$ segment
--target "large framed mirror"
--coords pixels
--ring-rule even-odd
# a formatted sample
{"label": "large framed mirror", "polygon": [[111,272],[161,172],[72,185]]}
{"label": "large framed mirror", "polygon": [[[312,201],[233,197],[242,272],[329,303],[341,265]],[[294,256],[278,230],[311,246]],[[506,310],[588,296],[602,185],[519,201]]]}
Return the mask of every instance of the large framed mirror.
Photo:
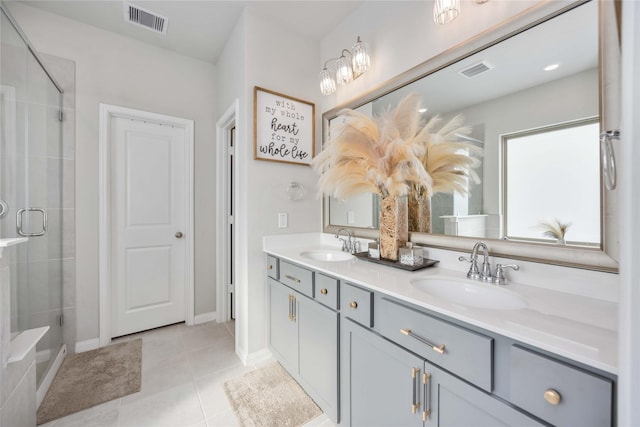
{"label": "large framed mirror", "polygon": [[[394,108],[408,93],[419,93],[423,101],[425,122],[436,115],[446,120],[460,114],[470,131],[460,137],[481,152],[481,163],[474,169],[480,180],[470,183],[467,194],[451,193],[434,194],[431,199],[430,233],[411,231],[411,241],[435,247],[468,251],[477,240],[486,240],[493,255],[612,272],[617,272],[617,217],[615,213],[615,191],[606,191],[603,182],[599,135],[617,125],[612,117],[617,109],[607,106],[618,102],[618,97],[609,93],[618,83],[616,72],[605,69],[612,64],[604,49],[619,49],[614,8],[612,25],[604,23],[608,7],[615,8],[614,3],[593,1],[576,2],[551,12],[544,3],[472,40],[429,60],[353,102],[334,108],[323,115],[324,141],[330,138],[332,123],[340,119],[338,112],[344,108],[356,109],[374,116]],[[377,196],[364,194],[345,201],[325,197],[323,204],[324,229],[329,233],[346,226],[362,237],[376,237],[378,225]],[[562,237],[549,231],[549,224],[564,226],[565,233]]]}

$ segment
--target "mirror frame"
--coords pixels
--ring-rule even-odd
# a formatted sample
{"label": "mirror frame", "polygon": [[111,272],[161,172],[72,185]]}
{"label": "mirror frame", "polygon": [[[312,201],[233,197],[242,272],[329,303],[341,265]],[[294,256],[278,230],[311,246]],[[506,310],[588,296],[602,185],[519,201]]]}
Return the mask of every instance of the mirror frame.
{"label": "mirror frame", "polygon": [[[345,108],[353,109],[372,101],[397,89],[449,66],[464,58],[494,45],[583,4],[589,0],[580,0],[559,8],[555,2],[540,3],[431,58],[378,86],[362,96],[326,111],[323,115],[323,142],[327,140],[330,120],[338,116],[338,112]],[[618,215],[617,202],[618,196],[616,191],[605,191],[601,172],[600,196],[601,200],[601,248],[561,246],[549,243],[519,242],[494,239],[483,239],[488,244],[492,256],[613,273],[618,273]],[[599,119],[601,131],[618,128],[617,116],[618,108],[615,104],[619,102],[619,76],[615,61],[603,51],[603,45],[619,44],[617,25],[614,11],[606,10],[608,2],[598,2],[599,45],[598,49],[599,97]],[[478,238],[410,232],[410,241],[424,246],[441,249],[470,252]],[[344,226],[329,225],[329,206],[328,197],[324,195],[322,204],[323,214],[323,232],[334,233]],[[373,239],[378,237],[378,229],[348,227],[356,236]],[[606,40],[605,21],[612,22],[611,16],[617,28],[610,29],[615,40]],[[608,91],[613,87],[614,94],[603,92],[606,86]],[[607,69],[613,62],[616,69]],[[610,111],[605,104],[611,104]],[[613,59],[620,60],[615,55]]]}

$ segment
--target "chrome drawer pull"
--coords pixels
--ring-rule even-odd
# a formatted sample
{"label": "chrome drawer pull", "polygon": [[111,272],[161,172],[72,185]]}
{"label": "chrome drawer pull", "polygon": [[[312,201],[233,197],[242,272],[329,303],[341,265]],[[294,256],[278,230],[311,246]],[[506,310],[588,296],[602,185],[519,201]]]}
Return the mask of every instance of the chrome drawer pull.
{"label": "chrome drawer pull", "polygon": [[297,283],[301,283],[301,280],[295,277],[289,275],[285,275],[285,279],[286,278],[293,281]]}
{"label": "chrome drawer pull", "polygon": [[323,295],[327,295],[328,291],[326,288],[322,288],[320,291],[321,294]]}
{"label": "chrome drawer pull", "polygon": [[550,404],[555,406],[559,404],[561,400],[561,396],[560,393],[553,389],[549,389],[545,391],[544,396],[545,400]]}
{"label": "chrome drawer pull", "polygon": [[268,270],[272,270],[273,269],[273,265],[268,265]]}
{"label": "chrome drawer pull", "polygon": [[356,301],[352,301],[351,303],[350,301],[349,307],[353,309],[355,309],[359,306],[358,305]]}
{"label": "chrome drawer pull", "polygon": [[438,345],[434,344],[423,338],[415,334],[409,329],[401,329],[400,332],[405,335],[413,338],[427,345],[433,349],[435,351],[440,354],[444,354],[445,352],[445,344]]}

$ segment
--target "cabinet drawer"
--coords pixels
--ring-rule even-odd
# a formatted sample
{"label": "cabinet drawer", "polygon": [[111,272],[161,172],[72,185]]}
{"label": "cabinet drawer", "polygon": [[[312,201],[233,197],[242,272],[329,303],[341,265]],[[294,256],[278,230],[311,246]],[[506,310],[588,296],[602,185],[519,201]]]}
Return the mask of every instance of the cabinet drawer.
{"label": "cabinet drawer", "polygon": [[280,260],[279,269],[280,282],[286,285],[311,298],[313,298],[313,272],[302,267]]}
{"label": "cabinet drawer", "polygon": [[315,275],[315,299],[326,306],[335,310],[338,310],[339,297],[338,292],[338,280],[334,278],[317,273]]}
{"label": "cabinet drawer", "polygon": [[350,284],[342,282],[340,293],[340,309],[342,315],[348,317],[361,324],[368,327],[373,327],[373,293]]}
{"label": "cabinet drawer", "polygon": [[439,319],[410,307],[382,298],[377,304],[375,327],[382,335],[460,377],[487,391],[492,391],[493,365],[493,338],[469,330]]}
{"label": "cabinet drawer", "polygon": [[612,425],[612,396],[613,384],[610,380],[542,355],[514,345],[511,349],[510,378],[510,401],[525,410],[556,426],[579,426],[583,427]]}
{"label": "cabinet drawer", "polygon": [[267,270],[268,276],[272,278],[277,280],[279,279],[278,274],[278,258],[275,257],[270,255],[267,255]]}

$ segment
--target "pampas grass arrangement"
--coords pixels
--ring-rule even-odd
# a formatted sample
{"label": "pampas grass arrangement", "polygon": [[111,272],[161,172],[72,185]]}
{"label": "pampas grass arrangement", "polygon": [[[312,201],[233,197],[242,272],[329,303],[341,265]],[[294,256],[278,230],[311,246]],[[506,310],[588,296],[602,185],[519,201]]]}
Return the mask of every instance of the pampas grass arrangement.
{"label": "pampas grass arrangement", "polygon": [[436,131],[434,130],[442,123],[442,118],[434,116],[423,129],[425,136],[421,141],[425,149],[420,159],[425,169],[432,179],[432,186],[414,186],[414,192],[429,197],[436,193],[450,193],[457,192],[461,194],[469,194],[469,181],[480,183],[480,178],[473,169],[479,165],[482,152],[480,148],[469,143],[461,141],[459,135],[468,136],[471,132],[471,128],[463,125],[463,119],[462,115],[457,115],[444,124]]}
{"label": "pampas grass arrangement", "polygon": [[406,196],[413,186],[431,187],[432,181],[420,160],[426,148],[421,142],[420,121],[418,112],[420,105],[420,97],[416,94],[410,94],[401,100],[396,109],[375,118],[371,118],[359,112],[349,109],[342,110],[339,114],[338,123],[332,127],[330,141],[321,153],[312,160],[312,167],[320,174],[319,187],[322,192],[339,199],[343,199],[364,192],[372,192],[381,196],[380,233],[380,248],[382,257],[393,260],[397,259],[397,251],[400,244],[407,240],[407,223],[406,202],[398,204],[397,198]]}
{"label": "pampas grass arrangement", "polygon": [[556,239],[559,242],[564,242],[567,231],[571,224],[572,223],[562,223],[559,219],[555,218],[556,219],[550,219],[544,220],[540,222],[539,227],[543,229],[543,236]]}
{"label": "pampas grass arrangement", "polygon": [[469,143],[460,141],[460,136],[468,136],[471,132],[471,128],[463,125],[463,118],[460,114],[441,125],[442,119],[438,116],[434,116],[421,131],[420,143],[426,148],[420,158],[424,168],[432,179],[431,186],[414,184],[409,195],[409,218],[410,230],[431,233],[431,205],[430,198],[437,193],[453,193],[468,194],[470,180],[479,184],[480,178],[473,169],[480,164],[479,158],[483,154],[481,149]]}
{"label": "pampas grass arrangement", "polygon": [[395,110],[373,119],[355,110],[345,109],[340,112],[338,123],[332,126],[330,140],[322,152],[313,159],[312,166],[320,175],[319,187],[322,192],[339,199],[344,199],[359,193],[370,192],[378,194],[382,197],[407,195],[412,184],[418,185],[431,186],[431,178],[426,172],[420,159],[425,149],[418,139],[416,133],[419,123],[414,113],[420,105],[419,95],[413,94],[404,98]]}
{"label": "pampas grass arrangement", "polygon": [[[438,128],[442,120],[438,117],[432,118],[426,125],[422,124],[420,109],[420,95],[410,94],[401,100],[396,109],[374,118],[350,109],[341,110],[336,124],[332,125],[330,140],[322,152],[313,159],[311,166],[320,174],[319,185],[320,191],[335,198],[344,199],[357,194],[372,192],[381,196],[380,240],[381,256],[394,259],[398,254],[384,253],[385,242],[406,240],[407,232],[402,233],[401,227],[389,222],[398,218],[398,201],[384,200],[389,197],[429,197],[438,192],[468,192],[469,178],[479,183],[478,175],[471,169],[480,163],[471,153],[477,154],[481,151],[470,144],[458,141],[457,135],[469,135],[470,129],[462,125],[462,118],[457,116]],[[404,217],[407,218],[405,205]]]}

